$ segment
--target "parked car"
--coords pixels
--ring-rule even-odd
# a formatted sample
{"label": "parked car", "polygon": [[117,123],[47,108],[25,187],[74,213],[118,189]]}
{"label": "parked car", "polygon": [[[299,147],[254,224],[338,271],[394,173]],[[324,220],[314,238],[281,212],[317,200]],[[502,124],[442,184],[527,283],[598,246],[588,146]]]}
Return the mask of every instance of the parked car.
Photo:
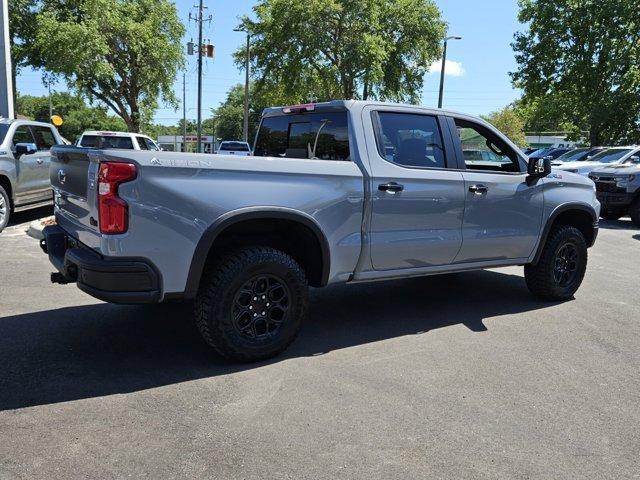
{"label": "parked car", "polygon": [[533,151],[526,155],[530,158],[544,158],[545,154],[554,149],[551,147],[548,147],[544,148],[540,148]]}
{"label": "parked car", "polygon": [[548,158],[553,160],[564,154],[573,150],[573,148],[550,148],[548,149],[544,149],[540,151],[537,151],[528,156],[530,158]]}
{"label": "parked car", "polygon": [[[96,298],[115,303],[154,303],[171,300],[195,300],[195,321],[205,341],[224,357],[245,361],[268,358],[284,350],[296,337],[308,307],[308,286],[375,281],[523,264],[527,287],[540,298],[558,300],[570,298],[580,286],[587,267],[587,249],[596,241],[599,209],[592,181],[577,175],[550,176],[550,160],[527,160],[518,148],[491,125],[476,117],[414,106],[361,101],[337,101],[264,110],[251,163],[232,155],[209,156],[170,152],[96,151],[74,147],[56,147],[51,170],[56,196],[56,225],[45,228],[42,246],[56,270],[52,282],[72,283]],[[467,150],[490,150],[496,157],[476,163],[465,158]]]}
{"label": "parked car", "polygon": [[555,169],[587,176],[595,169],[621,163],[636,153],[640,148],[635,146],[627,146],[625,147],[614,147],[608,148],[595,155],[586,161],[575,163],[566,163],[553,168]]}
{"label": "parked car", "polygon": [[577,148],[573,150],[567,152],[561,155],[552,161],[552,166],[557,166],[561,165],[565,163],[586,161],[598,153],[606,149],[606,147],[586,147],[582,148]]}
{"label": "parked car", "polygon": [[595,182],[598,199],[602,206],[601,217],[610,220],[616,220],[626,215],[630,215],[632,222],[640,228],[640,148],[629,156],[621,163],[595,169],[589,174],[589,178]]}
{"label": "parked car", "polygon": [[104,149],[115,149],[144,150],[159,151],[160,149],[156,143],[148,136],[141,134],[127,132],[107,131],[85,131],[79,138],[76,144],[81,147]]}
{"label": "parked car", "polygon": [[0,232],[6,227],[13,213],[49,205],[53,202],[52,191],[49,179],[50,150],[53,145],[62,144],[63,140],[56,128],[52,124],[23,120],[0,119]]}
{"label": "parked car", "polygon": [[228,155],[247,156],[251,156],[251,148],[247,142],[239,141],[222,141],[220,144],[218,149],[215,153]]}

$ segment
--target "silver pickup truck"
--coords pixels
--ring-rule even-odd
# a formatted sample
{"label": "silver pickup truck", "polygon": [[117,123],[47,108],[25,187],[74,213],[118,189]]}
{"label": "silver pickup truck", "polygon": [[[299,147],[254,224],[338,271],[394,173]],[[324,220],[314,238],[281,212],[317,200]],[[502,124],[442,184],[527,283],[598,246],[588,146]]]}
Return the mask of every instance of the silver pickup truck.
{"label": "silver pickup truck", "polygon": [[[599,207],[592,180],[570,173],[552,173],[549,159],[528,160],[504,135],[482,120],[462,114],[413,106],[357,101],[334,102],[265,109],[256,138],[253,157],[155,152],[121,151],[55,147],[51,170],[57,226],[46,227],[42,247],[56,268],[52,282],[73,283],[92,296],[114,303],[152,303],[173,300],[195,300],[195,320],[206,342],[227,358],[246,361],[268,358],[284,350],[297,335],[307,308],[308,288],[340,282],[355,283],[523,264],[526,283],[535,296],[553,300],[567,299],[576,292],[586,272],[587,250],[597,238]],[[478,150],[492,153],[478,156]]]}
{"label": "silver pickup truck", "polygon": [[62,138],[55,127],[46,123],[24,120],[0,119],[0,233],[8,223],[11,213],[52,204],[53,199],[51,185],[49,180],[50,150],[53,145],[63,143]]}

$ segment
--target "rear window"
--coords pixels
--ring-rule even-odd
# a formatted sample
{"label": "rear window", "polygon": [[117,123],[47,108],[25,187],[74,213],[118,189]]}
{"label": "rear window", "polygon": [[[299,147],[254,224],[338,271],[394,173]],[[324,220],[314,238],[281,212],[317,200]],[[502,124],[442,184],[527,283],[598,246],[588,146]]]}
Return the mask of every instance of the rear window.
{"label": "rear window", "polygon": [[106,149],[134,149],[132,141],[130,137],[113,136],[91,135],[83,135],[80,146],[84,147]]}
{"label": "rear window", "polygon": [[249,151],[249,145],[243,142],[222,142],[219,149],[221,151],[242,151],[244,152]]}
{"label": "rear window", "polygon": [[261,124],[256,141],[254,155],[306,159],[313,158],[325,160],[350,160],[350,154],[348,134],[347,112],[340,112],[324,113],[320,112],[303,114],[277,116],[264,118]]}

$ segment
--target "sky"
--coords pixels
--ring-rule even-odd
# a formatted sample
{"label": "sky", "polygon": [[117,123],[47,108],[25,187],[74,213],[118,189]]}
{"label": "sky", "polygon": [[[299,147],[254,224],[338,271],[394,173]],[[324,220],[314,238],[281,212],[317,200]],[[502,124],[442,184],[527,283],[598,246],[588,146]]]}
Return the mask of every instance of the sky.
{"label": "sky", "polygon": [[[519,97],[519,92],[512,88],[508,72],[515,70],[516,65],[511,44],[515,32],[522,28],[517,19],[517,0],[486,0],[482,2],[471,0],[435,0],[449,26],[448,35],[459,35],[463,39],[449,42],[448,46],[443,107],[474,115],[486,114],[501,108]],[[238,17],[252,14],[252,6],[257,2],[250,0],[205,0],[208,14],[212,14],[212,22],[204,24],[204,38],[216,46],[216,58],[205,60],[203,70],[203,99],[202,114],[204,119],[226,97],[226,93],[235,83],[244,83],[244,73],[233,64],[231,54],[246,41],[244,34],[232,31],[238,25]],[[187,117],[195,120],[197,112],[196,105],[197,83],[196,56],[187,57],[186,80],[186,95]],[[21,94],[46,95],[46,90],[41,81],[41,73],[25,68],[17,79],[17,87]],[[437,106],[440,62],[435,62],[431,72],[426,75],[421,104],[428,106]],[[189,40],[197,41],[197,24],[189,19],[189,13],[196,15],[195,0],[176,0],[180,17],[186,26],[185,45]],[[161,104],[154,117],[157,123],[173,125],[182,117],[182,106],[177,111]],[[175,90],[178,98],[182,99],[182,74],[175,82]],[[66,90],[64,83],[53,86],[53,90]]]}

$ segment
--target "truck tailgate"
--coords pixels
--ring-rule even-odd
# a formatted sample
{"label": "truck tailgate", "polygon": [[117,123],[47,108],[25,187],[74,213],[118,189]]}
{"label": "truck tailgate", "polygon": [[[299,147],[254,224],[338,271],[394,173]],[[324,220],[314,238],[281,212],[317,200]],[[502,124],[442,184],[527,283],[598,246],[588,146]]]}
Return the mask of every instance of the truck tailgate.
{"label": "truck tailgate", "polygon": [[54,146],[52,150],[52,155],[50,167],[50,179],[55,195],[56,215],[60,224],[68,222],[73,223],[73,230],[78,229],[93,233],[98,233],[96,194],[96,184],[98,165],[98,161],[92,161],[91,156],[95,151],[84,148],[64,146]]}

